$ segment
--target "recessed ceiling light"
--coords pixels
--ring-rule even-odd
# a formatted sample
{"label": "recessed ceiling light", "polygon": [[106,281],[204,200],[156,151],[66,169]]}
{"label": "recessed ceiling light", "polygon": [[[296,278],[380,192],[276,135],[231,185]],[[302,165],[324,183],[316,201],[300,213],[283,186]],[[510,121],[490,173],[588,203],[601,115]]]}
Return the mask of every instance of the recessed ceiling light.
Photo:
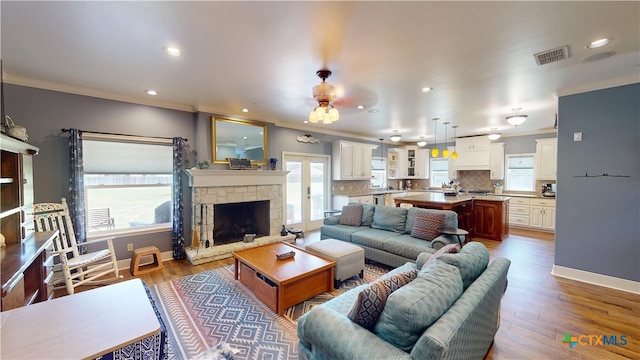
{"label": "recessed ceiling light", "polygon": [[157,96],[158,94],[158,92],[154,90],[148,90],[147,89],[146,94],[152,96]]}
{"label": "recessed ceiling light", "polygon": [[370,113],[378,113],[379,111],[379,109],[371,109],[367,111]]}
{"label": "recessed ceiling light", "polygon": [[246,108],[244,108],[243,107],[242,112],[246,113],[250,111]]}
{"label": "recessed ceiling light", "polygon": [[361,110],[365,108],[365,106],[363,105],[359,105],[358,104],[357,109]]}
{"label": "recessed ceiling light", "polygon": [[164,47],[163,49],[166,54],[173,56],[180,56],[182,55],[182,51],[180,49],[173,47]]}
{"label": "recessed ceiling light", "polygon": [[423,92],[429,92],[433,90],[433,88],[429,87],[424,87],[420,90]]}
{"label": "recessed ceiling light", "polygon": [[584,47],[589,49],[598,48],[606,45],[610,43],[613,39],[614,38],[603,38],[591,42]]}

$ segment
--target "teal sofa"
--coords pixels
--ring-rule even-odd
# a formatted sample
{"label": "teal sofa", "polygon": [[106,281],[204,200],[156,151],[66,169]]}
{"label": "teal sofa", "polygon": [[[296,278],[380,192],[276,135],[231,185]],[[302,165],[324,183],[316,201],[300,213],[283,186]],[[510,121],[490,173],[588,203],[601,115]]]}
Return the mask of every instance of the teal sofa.
{"label": "teal sofa", "polygon": [[340,224],[341,215],[335,215],[325,218],[320,230],[321,239],[335,239],[352,243],[361,247],[365,250],[365,258],[383,264],[393,267],[397,267],[416,259],[419,254],[424,252],[433,253],[445,245],[459,242],[455,235],[442,234],[430,241],[411,236],[415,218],[419,213],[435,213],[444,214],[444,228],[458,228],[458,216],[454,211],[429,209],[391,207],[379,205],[359,204],[363,206],[363,212],[360,226],[344,225]]}
{"label": "teal sofa", "polygon": [[421,254],[415,262],[409,262],[384,275],[381,279],[409,271],[419,271],[416,278],[389,295],[380,316],[372,330],[362,327],[348,317],[360,294],[369,284],[359,286],[325,303],[315,307],[299,319],[297,327],[299,359],[482,359],[490,347],[499,326],[500,301],[506,289],[509,260],[505,258],[496,258],[489,266],[489,253],[482,243],[470,242],[457,254],[442,254],[422,269],[422,263],[434,254],[429,253]]}

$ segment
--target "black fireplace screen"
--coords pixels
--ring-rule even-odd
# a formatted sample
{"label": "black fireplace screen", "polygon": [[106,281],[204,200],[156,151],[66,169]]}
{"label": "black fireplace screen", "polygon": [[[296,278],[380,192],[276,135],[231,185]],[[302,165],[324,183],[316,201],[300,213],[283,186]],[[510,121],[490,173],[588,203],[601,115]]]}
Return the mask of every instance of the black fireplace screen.
{"label": "black fireplace screen", "polygon": [[214,205],[214,230],[213,234],[214,240],[214,245],[226,244],[243,240],[245,234],[256,234],[256,237],[268,236],[270,231],[270,221],[269,200],[260,201],[220,204]]}

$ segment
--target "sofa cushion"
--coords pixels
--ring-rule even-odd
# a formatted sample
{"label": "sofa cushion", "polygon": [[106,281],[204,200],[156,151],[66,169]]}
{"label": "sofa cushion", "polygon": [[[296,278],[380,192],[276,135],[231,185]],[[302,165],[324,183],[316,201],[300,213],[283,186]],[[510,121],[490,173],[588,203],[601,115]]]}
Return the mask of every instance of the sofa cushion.
{"label": "sofa cushion", "polygon": [[409,259],[415,259],[423,252],[435,253],[437,251],[432,248],[430,242],[412,237],[407,234],[403,234],[391,237],[390,237],[383,242],[381,250]]}
{"label": "sofa cushion", "polygon": [[375,207],[375,205],[371,204],[367,204],[356,202],[351,202],[347,204],[350,205],[361,205],[363,208],[361,226],[366,226],[368,227],[372,226]]}
{"label": "sofa cushion", "polygon": [[374,330],[382,339],[407,352],[411,351],[416,341],[427,328],[441,317],[463,292],[463,285],[459,270],[454,266],[440,261],[436,261],[419,273],[417,278],[391,294],[388,298],[384,309]]}
{"label": "sofa cushion", "polygon": [[390,238],[394,237],[398,235],[397,233],[385,230],[374,229],[370,228],[365,228],[361,231],[356,232],[351,235],[351,242],[355,244],[362,245],[368,247],[382,250],[386,241]]}
{"label": "sofa cushion", "polygon": [[424,269],[436,260],[440,255],[445,254],[454,253],[458,253],[460,247],[456,244],[448,244],[436,251],[437,252],[427,260],[426,261],[419,269]]}
{"label": "sofa cushion", "polygon": [[407,211],[409,211],[405,208],[384,206],[379,205],[375,208],[373,220],[371,227],[377,229],[392,231],[400,233],[404,233]]}
{"label": "sofa cushion", "polygon": [[416,215],[411,233],[411,236],[417,238],[426,240],[431,241],[440,235],[442,229],[444,225],[444,213],[424,212],[426,213],[420,213]]}
{"label": "sofa cushion", "polygon": [[360,226],[358,227],[346,225],[321,225],[321,237],[324,239],[330,239],[328,238],[336,239],[348,242],[351,242],[351,238],[354,233],[361,231],[371,229],[368,227]]}
{"label": "sofa cushion", "polygon": [[360,226],[362,221],[363,207],[362,205],[347,205],[342,207],[342,212],[340,218],[340,224],[345,225]]}
{"label": "sofa cushion", "polygon": [[443,254],[438,257],[438,259],[446,263],[457,267],[460,271],[465,289],[478,278],[477,277],[487,268],[490,256],[488,250],[482,243],[476,242],[470,242],[461,249],[459,253],[455,254]]}
{"label": "sofa cushion", "polygon": [[417,277],[418,272],[417,269],[403,272],[387,277],[376,280],[360,291],[357,299],[350,311],[348,316],[352,321],[369,330],[373,330],[385,306],[386,301],[389,295],[409,282]]}

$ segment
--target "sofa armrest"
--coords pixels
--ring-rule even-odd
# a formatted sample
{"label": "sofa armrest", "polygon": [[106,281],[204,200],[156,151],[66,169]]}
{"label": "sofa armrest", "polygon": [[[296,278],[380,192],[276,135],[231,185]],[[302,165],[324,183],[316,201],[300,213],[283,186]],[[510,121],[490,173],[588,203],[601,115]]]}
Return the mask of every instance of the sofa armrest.
{"label": "sofa armrest", "polygon": [[338,225],[340,221],[340,215],[332,215],[325,218],[324,217],[323,224],[326,225]]}
{"label": "sofa armrest", "polygon": [[442,234],[432,240],[431,245],[432,248],[437,250],[448,244],[459,244],[455,235]]}
{"label": "sofa armrest", "polygon": [[491,344],[498,329],[500,318],[500,303],[506,287],[508,270],[511,262],[505,258],[496,258],[478,278],[471,284],[446,313],[427,329],[418,340],[412,350],[412,355],[432,359],[480,359],[484,357]]}
{"label": "sofa armrest", "polygon": [[371,332],[356,324],[342,314],[332,309],[321,306],[318,306],[299,319],[297,333],[301,342],[308,346],[316,358],[339,359],[410,359],[409,354],[384,341]]}

